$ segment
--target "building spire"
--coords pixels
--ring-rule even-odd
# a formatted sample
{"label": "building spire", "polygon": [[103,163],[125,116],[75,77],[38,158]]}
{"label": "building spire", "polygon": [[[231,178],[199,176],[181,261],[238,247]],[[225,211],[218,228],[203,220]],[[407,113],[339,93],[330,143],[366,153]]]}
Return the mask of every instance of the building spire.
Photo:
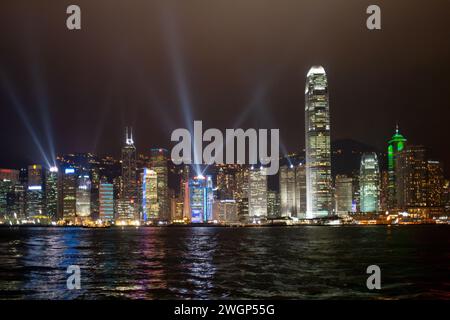
{"label": "building spire", "polygon": [[126,144],[129,145],[133,145],[134,143],[133,138],[132,127],[130,127],[130,133],[127,126],[126,128]]}
{"label": "building spire", "polygon": [[396,123],[396,134],[400,133],[399,132],[399,126],[397,121]]}

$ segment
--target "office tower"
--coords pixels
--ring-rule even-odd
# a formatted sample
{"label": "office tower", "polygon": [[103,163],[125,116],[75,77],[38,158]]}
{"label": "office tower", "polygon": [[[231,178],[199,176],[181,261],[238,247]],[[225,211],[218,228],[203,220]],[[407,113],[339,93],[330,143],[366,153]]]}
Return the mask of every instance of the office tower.
{"label": "office tower", "polygon": [[229,199],[227,200],[219,200],[214,202],[214,220],[216,220],[221,223],[237,223],[239,222],[238,211],[238,206],[235,200]]}
{"label": "office tower", "polygon": [[345,175],[337,175],[335,179],[335,203],[336,207],[335,210],[338,215],[345,214],[352,212],[353,198],[353,178],[349,176]]}
{"label": "office tower", "polygon": [[389,173],[387,170],[383,170],[381,173],[380,188],[380,211],[387,211],[389,207],[388,208],[389,194]]}
{"label": "office tower", "polygon": [[91,210],[91,181],[89,175],[83,174],[78,176],[77,182],[76,197],[76,216],[82,220],[90,218]]}
{"label": "office tower", "polygon": [[100,169],[99,167],[100,165],[97,159],[96,162],[91,163],[91,167],[90,168],[89,173],[91,180],[91,186],[90,205],[90,209],[91,213],[90,214],[91,218],[95,221],[95,220],[99,219],[100,215],[99,214],[99,195],[100,195],[99,191],[100,181]]}
{"label": "office tower", "polygon": [[444,204],[444,182],[445,184],[443,164],[439,161],[431,160],[427,160],[427,185],[428,183],[427,192],[427,205],[430,207],[442,207]]}
{"label": "office tower", "polygon": [[296,207],[297,217],[302,219],[306,219],[307,205],[307,200],[306,177],[306,167],[303,163],[299,163],[295,168],[296,184],[295,189],[296,187]]}
{"label": "office tower", "polygon": [[14,184],[11,196],[7,199],[10,201],[9,205],[10,209],[8,215],[10,217],[14,219],[20,220],[24,220],[26,217],[26,190],[23,184],[19,182]]}
{"label": "office tower", "polygon": [[11,169],[0,169],[0,219],[14,219],[14,213],[16,213],[15,216],[18,217],[18,213],[13,208],[14,203],[15,191],[17,186],[21,186],[19,180],[19,171]]}
{"label": "office tower", "polygon": [[159,217],[159,205],[160,207],[157,186],[158,188],[158,179],[157,172],[148,168],[144,168],[143,175],[142,192],[143,200],[142,198],[143,217],[143,221],[147,222],[148,221],[157,220]]}
{"label": "office tower", "polygon": [[307,216],[307,218],[313,218],[324,217],[331,214],[332,204],[331,158],[330,133],[330,119],[329,100],[327,78],[324,68],[321,66],[313,66],[307,74],[305,93],[305,137],[306,159]]}
{"label": "office tower", "polygon": [[397,198],[396,202],[399,209],[404,209],[418,207],[426,207],[427,203],[427,170],[426,151],[423,146],[411,145],[403,149],[397,154],[395,168],[396,194]]}
{"label": "office tower", "polygon": [[377,212],[379,209],[379,203],[380,191],[379,193],[380,177],[378,159],[376,153],[371,152],[369,153],[364,153],[361,158],[359,188],[360,186],[360,211],[364,213],[373,212]]}
{"label": "office tower", "polygon": [[281,211],[281,217],[288,217],[295,216],[296,210],[296,203],[295,198],[296,200],[295,187],[296,183],[295,182],[295,170],[293,164],[288,166],[281,166],[279,170],[279,187],[280,191]]}
{"label": "office tower", "polygon": [[236,186],[235,175],[236,171],[234,166],[228,165],[219,165],[217,176],[217,188],[218,198],[221,200],[227,200],[234,199],[234,194],[236,190]]}
{"label": "office tower", "polygon": [[114,188],[113,184],[108,182],[106,179],[101,179],[99,186],[99,219],[104,222],[110,222],[114,221]]}
{"label": "office tower", "polygon": [[279,183],[281,207],[281,217],[292,217],[305,218],[306,210],[306,170],[304,165],[301,163],[297,165],[281,166],[279,173]]}
{"label": "office tower", "polygon": [[267,172],[266,174],[267,169],[263,167],[258,168],[252,167],[249,172],[248,200],[248,209],[249,221],[256,222],[267,219]]}
{"label": "office tower", "polygon": [[242,222],[247,222],[249,214],[249,201],[248,197],[249,181],[249,169],[247,166],[243,165],[239,167],[235,175],[236,187],[235,199],[238,205],[238,210],[239,220]]}
{"label": "office tower", "polygon": [[150,149],[150,169],[156,172],[157,176],[157,186],[158,210],[158,219],[166,221],[169,221],[170,217],[169,199],[168,188],[168,151],[165,149],[158,148],[160,149]]}
{"label": "office tower", "polygon": [[118,216],[119,220],[138,220],[139,211],[138,204],[138,188],[136,155],[136,151],[131,128],[129,133],[127,127],[126,129],[125,144],[122,149],[122,186],[118,211]]}
{"label": "office tower", "polygon": [[396,161],[398,155],[404,148],[407,140],[404,136],[400,134],[397,125],[395,134],[391,138],[388,143],[388,173],[389,177],[388,192],[388,209],[394,209],[398,207],[397,200],[397,194],[396,169],[397,159]]}
{"label": "office tower", "polygon": [[10,218],[9,215],[9,199],[10,195],[13,190],[14,185],[12,181],[8,179],[1,179],[0,182],[0,219],[6,219]]}
{"label": "office tower", "polygon": [[43,180],[42,165],[29,165],[28,168],[28,176],[27,199],[27,218],[39,218],[43,216],[44,195],[43,192]]}
{"label": "office tower", "polygon": [[182,199],[173,192],[170,196],[170,221],[175,222],[179,222],[183,221],[183,203]]}
{"label": "office tower", "polygon": [[64,220],[71,222],[76,222],[76,204],[77,182],[77,176],[74,168],[65,168],[62,178],[61,198],[62,204],[62,215]]}
{"label": "office tower", "polygon": [[190,220],[190,200],[189,193],[190,169],[189,165],[184,165],[184,166],[181,173],[180,184],[180,197],[183,203],[183,211],[182,218],[185,222],[186,221]]}
{"label": "office tower", "polygon": [[191,179],[189,188],[190,200],[191,215],[190,219],[192,223],[206,223],[212,220],[213,212],[212,214],[213,199],[212,180],[210,176],[203,177],[205,176],[198,175]]}
{"label": "office tower", "polygon": [[51,167],[46,171],[45,182],[45,212],[48,217],[53,221],[57,220],[58,214],[58,182],[59,184],[58,175],[58,167]]}
{"label": "office tower", "polygon": [[352,171],[353,183],[353,192],[352,209],[352,213],[356,213],[361,211],[360,208],[360,170],[358,169]]}
{"label": "office tower", "polygon": [[281,214],[281,206],[280,193],[279,193],[275,191],[268,190],[267,195],[267,216],[271,218],[275,218],[280,216]]}

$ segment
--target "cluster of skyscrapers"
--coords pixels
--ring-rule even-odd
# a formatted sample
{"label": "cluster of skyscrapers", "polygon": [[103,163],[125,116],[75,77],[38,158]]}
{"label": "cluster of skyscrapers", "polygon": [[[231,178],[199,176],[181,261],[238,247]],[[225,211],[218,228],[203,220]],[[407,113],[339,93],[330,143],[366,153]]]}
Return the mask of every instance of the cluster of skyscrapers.
{"label": "cluster of skyscrapers", "polygon": [[189,165],[175,166],[168,157],[168,150],[161,148],[150,149],[144,154],[138,154],[135,146],[131,127],[126,129],[120,160],[109,157],[100,158],[90,154],[69,154],[58,157],[56,165],[49,168],[36,164],[19,170],[11,169],[0,169],[0,218],[2,222],[17,223],[49,223],[80,224],[90,220],[123,225],[185,223],[243,223],[258,224],[277,219],[303,221],[355,214],[394,212],[408,212],[413,215],[441,215],[450,209],[449,182],[445,180],[442,162],[427,157],[426,149],[422,146],[410,144],[399,132],[398,127],[387,145],[387,153],[363,152],[359,154],[360,166],[348,174],[332,174],[333,153],[341,152],[331,148],[330,108],[327,77],[323,66],[313,66],[307,74],[305,92],[305,151],[280,158],[281,166],[276,177],[266,175],[266,170],[263,166],[231,165],[213,165],[201,169],[205,172],[194,172]]}

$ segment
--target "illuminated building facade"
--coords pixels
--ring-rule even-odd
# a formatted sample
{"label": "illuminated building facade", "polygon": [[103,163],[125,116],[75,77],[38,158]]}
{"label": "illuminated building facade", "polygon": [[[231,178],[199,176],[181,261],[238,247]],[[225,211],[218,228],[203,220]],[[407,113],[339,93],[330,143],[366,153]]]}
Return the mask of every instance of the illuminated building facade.
{"label": "illuminated building facade", "polygon": [[369,153],[364,153],[361,158],[359,179],[360,195],[360,211],[364,213],[373,212],[378,212],[379,208],[379,203],[380,193],[379,189],[380,183],[380,176],[378,160],[376,153],[371,152]]}
{"label": "illuminated building facade", "polygon": [[100,181],[99,188],[99,219],[106,222],[112,222],[114,219],[114,188],[113,184],[109,183],[105,180]]}
{"label": "illuminated building facade", "polygon": [[48,217],[53,220],[57,220],[58,212],[58,187],[59,183],[58,178],[58,167],[51,167],[46,171],[45,182],[45,212]]}
{"label": "illuminated building facade", "polygon": [[281,207],[281,217],[289,217],[306,218],[306,167],[301,163],[297,165],[281,166],[279,173],[279,183]]}
{"label": "illuminated building facade", "polygon": [[242,223],[248,221],[249,213],[249,200],[248,196],[249,184],[249,168],[244,165],[238,168],[235,175],[236,187],[235,199],[238,205],[238,211],[239,219]]}
{"label": "illuminated building facade", "polygon": [[[11,169],[0,169],[0,219],[13,219],[19,217],[24,218],[24,211],[19,210],[19,207],[16,211],[14,207],[16,198],[18,199],[18,187],[20,187],[23,192],[23,188],[19,182],[19,171]],[[22,191],[22,200],[24,203],[23,195]]]}
{"label": "illuminated building facade", "polygon": [[24,185],[20,183],[16,183],[13,187],[13,192],[10,198],[9,197],[10,202],[10,206],[9,217],[19,220],[22,220],[26,218],[26,191]]}
{"label": "illuminated building facade", "polygon": [[307,74],[305,93],[305,126],[306,172],[307,204],[307,218],[313,218],[324,217],[331,214],[332,202],[331,157],[330,134],[330,118],[329,101],[327,77],[323,66],[313,66]]}
{"label": "illuminated building facade", "polygon": [[206,223],[212,221],[213,213],[212,214],[213,204],[213,200],[212,179],[209,175],[205,177],[200,175],[191,179],[189,188],[190,198],[190,204],[191,214],[190,221],[193,223]]}
{"label": "illuminated building facade", "polygon": [[399,133],[398,125],[395,133],[391,138],[388,143],[388,175],[389,179],[388,188],[388,209],[394,209],[398,207],[397,200],[397,184],[396,173],[397,157],[400,152],[405,148],[406,141],[407,141],[405,137]]}
{"label": "illuminated building facade", "polygon": [[268,190],[267,193],[267,216],[271,218],[275,218],[280,216],[281,211],[280,207],[281,207],[280,193],[276,192],[277,191]]}
{"label": "illuminated building facade", "polygon": [[424,147],[419,145],[409,145],[397,154],[396,161],[396,170],[395,174],[396,180],[396,187],[397,205],[399,209],[405,209],[415,207],[427,207],[427,198],[428,192],[426,151]]}
{"label": "illuminated building facade", "polygon": [[265,220],[267,217],[267,179],[266,168],[262,167],[260,168],[251,168],[249,172],[248,200],[248,209],[249,221],[256,221]]}
{"label": "illuminated building facade", "polygon": [[180,183],[180,197],[183,203],[183,207],[182,218],[185,222],[190,220],[190,200],[189,193],[190,169],[189,165],[185,165],[182,170],[181,174]]}
{"label": "illuminated building facade", "polygon": [[80,175],[77,180],[76,199],[76,215],[78,218],[85,219],[89,218],[91,213],[91,181],[89,175]]}
{"label": "illuminated building facade", "polygon": [[158,189],[157,191],[158,183],[158,176],[156,171],[144,167],[143,175],[142,192],[143,200],[142,198],[143,217],[143,221],[157,220],[159,217],[159,206]]}
{"label": "illuminated building facade", "polygon": [[352,212],[353,204],[353,178],[349,176],[345,175],[336,175],[335,182],[335,206],[336,206],[335,210],[338,215],[345,214]]}
{"label": "illuminated building facade", "polygon": [[122,149],[122,183],[118,211],[118,220],[139,220],[138,188],[137,172],[136,151],[133,138],[132,131],[128,132],[128,128],[126,128],[125,144]]}
{"label": "illuminated building facade", "polygon": [[161,220],[168,221],[170,220],[169,194],[168,189],[168,150],[160,148],[150,149],[150,167],[157,175],[157,192],[158,210],[158,214],[157,218]]}
{"label": "illuminated building facade", "polygon": [[76,205],[77,183],[77,176],[74,168],[65,168],[62,178],[62,188],[61,192],[62,208],[62,215],[64,219],[70,221],[75,222],[76,216]]}
{"label": "illuminated building facade", "polygon": [[218,198],[222,200],[228,200],[233,199],[236,191],[236,175],[235,177],[236,172],[235,167],[231,165],[220,165],[218,170],[217,177],[217,188]]}
{"label": "illuminated building facade", "polygon": [[427,205],[430,207],[443,207],[444,203],[444,188],[445,182],[444,175],[444,171],[442,162],[434,160],[428,160],[427,163],[427,196]]}
{"label": "illuminated building facade", "polygon": [[389,173],[387,170],[383,170],[380,175],[380,211],[387,211],[389,207],[388,202],[389,204]]}
{"label": "illuminated building facade", "polygon": [[19,170],[9,169],[0,169],[0,181],[3,180],[8,180],[17,183],[19,182]]}
{"label": "illuminated building facade", "polygon": [[238,207],[236,202],[237,201],[228,199],[229,200],[219,200],[215,202],[214,203],[214,220],[216,220],[221,223],[237,223],[239,222],[238,211]]}
{"label": "illuminated building facade", "polygon": [[12,191],[14,186],[12,181],[8,179],[1,179],[0,182],[0,218],[7,219],[9,215],[9,197]]}
{"label": "illuminated building facade", "polygon": [[29,165],[28,168],[28,175],[27,198],[26,197],[27,205],[27,218],[38,218],[43,216],[44,212],[44,201],[43,178],[43,173],[41,165]]}

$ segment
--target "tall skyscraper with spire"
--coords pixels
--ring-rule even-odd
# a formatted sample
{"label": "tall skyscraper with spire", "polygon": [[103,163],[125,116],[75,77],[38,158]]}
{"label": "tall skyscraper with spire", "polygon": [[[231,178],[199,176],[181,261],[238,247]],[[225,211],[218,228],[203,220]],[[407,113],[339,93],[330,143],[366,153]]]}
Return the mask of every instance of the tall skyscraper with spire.
{"label": "tall skyscraper with spire", "polygon": [[330,132],[330,122],[329,101],[327,77],[323,66],[312,66],[307,74],[305,93],[305,136],[306,164],[307,218],[317,218],[327,216],[331,214],[332,206],[332,198],[331,157]]}
{"label": "tall skyscraper with spire", "polygon": [[119,207],[118,212],[118,220],[139,220],[139,214],[138,192],[137,173],[136,150],[134,143],[132,129],[127,127],[125,131],[125,144],[122,149],[122,182]]}
{"label": "tall skyscraper with spire", "polygon": [[399,154],[404,148],[407,141],[405,137],[399,133],[398,125],[396,125],[396,129],[395,133],[392,137],[388,143],[388,180],[389,178],[388,185],[388,209],[392,209],[397,208],[396,180],[396,160]]}

